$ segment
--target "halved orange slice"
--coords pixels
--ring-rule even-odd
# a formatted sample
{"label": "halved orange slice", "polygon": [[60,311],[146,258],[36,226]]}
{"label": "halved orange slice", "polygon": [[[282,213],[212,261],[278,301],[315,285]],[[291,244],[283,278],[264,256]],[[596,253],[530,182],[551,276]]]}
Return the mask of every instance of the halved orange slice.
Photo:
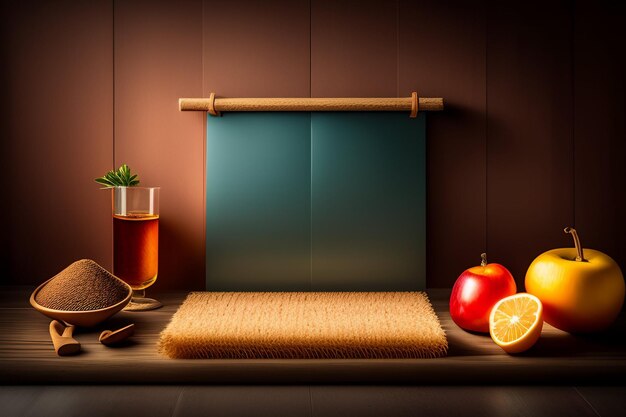
{"label": "halved orange slice", "polygon": [[543,325],[543,309],[541,301],[533,295],[526,293],[519,293],[502,299],[496,303],[491,311],[489,322],[490,334],[495,343],[508,353],[519,353],[528,349],[534,345],[538,339],[541,333]]}

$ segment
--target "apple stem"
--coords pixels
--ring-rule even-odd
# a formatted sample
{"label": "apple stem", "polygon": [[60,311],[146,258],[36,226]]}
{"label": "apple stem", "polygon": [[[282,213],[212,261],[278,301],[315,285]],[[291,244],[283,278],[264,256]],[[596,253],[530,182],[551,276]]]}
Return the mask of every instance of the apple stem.
{"label": "apple stem", "polygon": [[487,257],[486,253],[481,253],[481,263],[480,265],[484,267],[485,266],[487,265]]}
{"label": "apple stem", "polygon": [[574,240],[574,242],[577,252],[577,257],[574,259],[579,262],[586,262],[588,261],[584,258],[583,249],[582,245],[581,245],[579,237],[575,229],[570,227],[566,227],[563,231],[567,234],[571,234]]}

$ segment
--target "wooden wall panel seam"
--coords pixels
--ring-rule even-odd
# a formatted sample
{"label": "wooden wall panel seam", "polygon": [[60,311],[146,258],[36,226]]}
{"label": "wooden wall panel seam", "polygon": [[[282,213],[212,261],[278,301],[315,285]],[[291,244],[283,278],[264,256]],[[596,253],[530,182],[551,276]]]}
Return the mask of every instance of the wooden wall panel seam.
{"label": "wooden wall panel seam", "polygon": [[622,269],[626,269],[626,243],[624,239],[626,232],[626,196],[623,191],[626,187],[623,158],[626,153],[626,122],[623,115],[626,104],[626,61],[621,40],[626,36],[626,6],[622,3],[613,3],[582,1],[575,3],[573,13],[574,19],[572,32],[574,81],[573,87],[574,137],[573,141],[574,169],[574,200],[576,225],[584,247],[601,250],[615,259]]}
{"label": "wooden wall panel seam", "polygon": [[[0,95],[5,106],[0,117],[0,163],[6,178],[0,215],[0,245],[1,283],[35,284],[51,277],[72,262],[80,258],[92,258],[106,267],[110,267],[111,257],[110,201],[92,180],[110,167],[111,139],[111,4],[110,0],[87,2],[51,2],[43,0],[35,0],[28,2],[0,2],[0,28],[2,60]],[[36,110],[33,110],[32,97],[36,97]]]}
{"label": "wooden wall panel seam", "polygon": [[485,248],[486,186],[485,162],[486,156],[486,116],[485,41],[485,2],[468,3],[459,1],[433,2],[432,3],[407,1],[399,2],[399,37],[400,49],[399,82],[401,92],[415,90],[421,95],[431,94],[435,91],[446,99],[446,109],[440,113],[428,115],[427,131],[428,163],[428,210],[427,287],[450,287],[463,270],[478,263]]}
{"label": "wooden wall panel seam", "polygon": [[176,2],[139,0],[131,2],[115,2],[115,164],[126,163],[139,174],[142,185],[161,185],[161,208],[159,250],[159,277],[151,290],[170,289],[204,289],[204,232],[199,226],[203,224],[204,210],[202,186],[204,175],[203,115],[179,113],[175,99],[182,94],[202,95],[202,29],[203,21],[201,0],[188,0]]}
{"label": "wooden wall panel seam", "polygon": [[[563,245],[562,227],[572,222],[572,206],[573,172],[570,158],[573,154],[572,145],[571,80],[572,74],[570,50],[571,34],[569,9],[558,4],[547,5],[540,14],[529,4],[492,4],[488,17],[488,113],[489,117],[487,155],[488,177],[488,235],[491,260],[507,264],[522,289],[526,269],[537,255],[545,250]],[[531,108],[530,103],[541,103]]]}

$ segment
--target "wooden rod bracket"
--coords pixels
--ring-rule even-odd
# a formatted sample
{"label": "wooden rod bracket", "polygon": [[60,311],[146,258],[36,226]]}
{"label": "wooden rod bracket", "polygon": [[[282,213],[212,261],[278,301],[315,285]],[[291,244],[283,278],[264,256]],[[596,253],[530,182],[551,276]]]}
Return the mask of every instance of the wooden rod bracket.
{"label": "wooden rod bracket", "polygon": [[411,97],[411,110],[410,117],[412,118],[416,118],[419,110],[419,100],[416,92],[412,92]]}
{"label": "wooden rod bracket", "polygon": [[208,113],[212,115],[213,116],[219,116],[221,115],[220,112],[216,111],[215,106],[215,94],[216,93],[212,92],[210,94],[208,106]]}

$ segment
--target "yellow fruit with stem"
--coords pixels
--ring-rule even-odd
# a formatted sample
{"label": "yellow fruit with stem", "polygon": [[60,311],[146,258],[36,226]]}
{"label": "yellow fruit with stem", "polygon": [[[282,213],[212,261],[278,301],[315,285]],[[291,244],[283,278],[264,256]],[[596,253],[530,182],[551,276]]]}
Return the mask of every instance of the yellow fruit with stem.
{"label": "yellow fruit with stem", "polygon": [[590,332],[602,330],[612,324],[619,314],[624,301],[625,287],[623,275],[618,265],[611,257],[597,250],[583,249],[575,229],[568,227],[563,230],[574,238],[575,248],[553,249],[542,254],[533,261],[527,272],[525,280],[526,291],[538,297],[543,304],[545,321],[557,328],[569,332]]}

